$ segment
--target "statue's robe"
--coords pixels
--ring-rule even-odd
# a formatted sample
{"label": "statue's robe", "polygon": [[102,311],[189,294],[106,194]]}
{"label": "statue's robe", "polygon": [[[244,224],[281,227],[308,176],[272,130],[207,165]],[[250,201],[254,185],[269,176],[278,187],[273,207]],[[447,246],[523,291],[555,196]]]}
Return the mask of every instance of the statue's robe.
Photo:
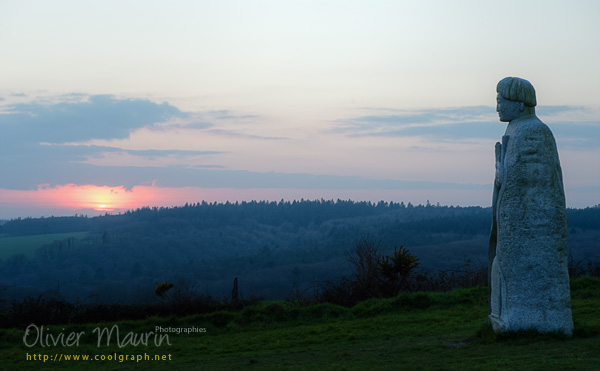
{"label": "statue's robe", "polygon": [[507,128],[502,145],[497,144],[497,157],[501,164],[497,173],[493,208],[494,212],[489,254],[491,297],[491,312],[489,317],[494,330],[499,332],[535,329],[541,332],[559,331],[571,335],[573,330],[571,311],[566,239],[567,235],[565,200],[561,170],[555,141],[550,129],[535,116],[531,115],[511,121]]}

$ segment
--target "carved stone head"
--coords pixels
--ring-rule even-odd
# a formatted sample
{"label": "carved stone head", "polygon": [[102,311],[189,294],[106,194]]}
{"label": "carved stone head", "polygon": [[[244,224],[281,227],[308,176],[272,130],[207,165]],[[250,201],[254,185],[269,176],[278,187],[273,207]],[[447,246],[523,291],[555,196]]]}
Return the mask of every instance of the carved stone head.
{"label": "carved stone head", "polygon": [[535,91],[532,85],[529,81],[520,78],[512,77],[506,77],[499,82],[497,86],[497,108],[496,110],[499,114],[500,121],[505,122],[509,122],[520,117],[533,114],[535,113],[536,100]]}

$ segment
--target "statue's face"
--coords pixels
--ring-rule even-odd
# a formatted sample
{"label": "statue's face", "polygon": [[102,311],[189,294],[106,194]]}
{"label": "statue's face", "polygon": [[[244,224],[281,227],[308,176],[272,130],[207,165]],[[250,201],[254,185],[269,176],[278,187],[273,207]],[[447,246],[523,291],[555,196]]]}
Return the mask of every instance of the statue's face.
{"label": "statue's face", "polygon": [[499,115],[499,120],[502,122],[509,122],[523,115],[524,111],[524,104],[520,102],[512,101],[505,99],[498,93],[497,96],[497,106],[496,110]]}

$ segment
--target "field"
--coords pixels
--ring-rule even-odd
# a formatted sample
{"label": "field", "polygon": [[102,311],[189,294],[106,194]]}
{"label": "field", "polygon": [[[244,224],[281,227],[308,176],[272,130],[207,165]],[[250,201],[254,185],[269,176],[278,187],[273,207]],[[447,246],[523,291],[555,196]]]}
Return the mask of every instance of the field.
{"label": "field", "polygon": [[[497,336],[486,326],[487,302],[487,288],[481,287],[457,290],[445,293],[404,293],[394,298],[370,300],[349,308],[325,304],[306,306],[284,301],[262,302],[237,312],[224,311],[182,318],[149,318],[143,321],[117,322],[122,342],[127,333],[138,335],[156,331],[156,327],[205,329],[206,332],[168,333],[171,345],[156,346],[151,336],[148,346],[128,344],[119,349],[114,335],[108,347],[104,341],[98,348],[96,328],[111,328],[115,323],[57,326],[43,332],[56,336],[62,332],[65,340],[70,332],[83,332],[80,343],[69,346],[40,346],[39,342],[29,348],[23,344],[24,329],[0,330],[3,370],[38,369],[43,361],[33,359],[31,355],[57,357],[57,361],[47,360],[43,366],[52,369],[179,369],[234,370],[246,369],[267,370],[475,370],[479,369],[544,370],[600,370],[600,279],[585,277],[572,282],[573,314],[576,329],[572,339],[557,334],[545,335],[526,333]],[[117,360],[66,361],[65,355],[111,356]],[[147,354],[151,357],[164,355],[166,360],[125,361],[125,355],[143,357]],[[35,336],[30,335],[28,342],[35,343]]]}
{"label": "field", "polygon": [[73,233],[61,233],[25,236],[9,237],[0,237],[0,259],[4,259],[17,254],[23,254],[28,257],[33,257],[35,251],[42,246],[60,240],[71,238],[79,239],[89,233],[87,232],[77,232]]}

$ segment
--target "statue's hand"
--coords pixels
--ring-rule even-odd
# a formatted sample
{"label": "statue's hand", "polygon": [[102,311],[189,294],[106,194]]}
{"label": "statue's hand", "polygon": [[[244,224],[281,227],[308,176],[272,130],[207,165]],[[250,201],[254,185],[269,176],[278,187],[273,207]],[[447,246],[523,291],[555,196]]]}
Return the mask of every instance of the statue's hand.
{"label": "statue's hand", "polygon": [[505,171],[504,166],[501,162],[497,162],[496,165],[495,182],[495,186],[499,188],[503,184]]}
{"label": "statue's hand", "polygon": [[502,146],[500,142],[497,142],[495,145],[495,153],[496,163],[501,162],[501,158]]}
{"label": "statue's hand", "polygon": [[503,182],[504,168],[501,157],[502,147],[501,143],[497,142],[495,146],[496,167],[495,178],[495,185],[498,189],[502,184]]}

